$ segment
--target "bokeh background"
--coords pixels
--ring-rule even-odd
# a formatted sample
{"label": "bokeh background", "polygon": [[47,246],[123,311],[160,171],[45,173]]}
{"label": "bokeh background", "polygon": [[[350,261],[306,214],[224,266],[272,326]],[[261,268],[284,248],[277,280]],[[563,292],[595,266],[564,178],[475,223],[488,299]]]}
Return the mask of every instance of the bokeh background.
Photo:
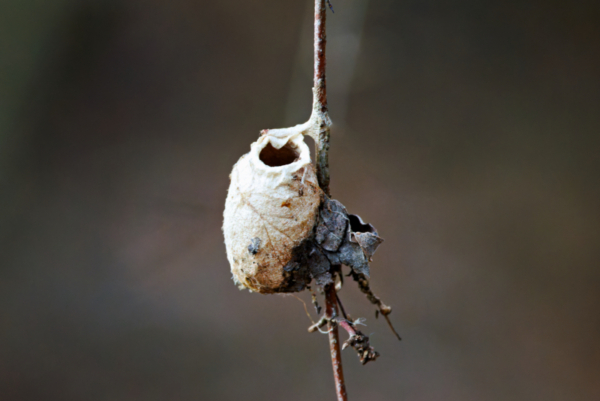
{"label": "bokeh background", "polygon": [[[309,118],[311,103],[311,0],[146,1],[132,0],[10,0],[0,3],[0,399],[5,400],[334,400],[334,390],[326,336],[305,331],[310,323],[299,300],[290,296],[264,296],[238,291],[232,282],[220,229],[230,169],[263,129],[297,124]],[[334,125],[331,147],[332,193],[352,211],[374,224],[386,240],[372,263],[372,288],[395,308],[392,317],[404,340],[400,344],[353,285],[346,285],[340,296],[353,315],[365,317],[380,360],[363,367],[350,349],[343,353],[350,400],[600,400],[600,3],[596,1],[333,0],[335,14],[329,13],[329,101]]]}

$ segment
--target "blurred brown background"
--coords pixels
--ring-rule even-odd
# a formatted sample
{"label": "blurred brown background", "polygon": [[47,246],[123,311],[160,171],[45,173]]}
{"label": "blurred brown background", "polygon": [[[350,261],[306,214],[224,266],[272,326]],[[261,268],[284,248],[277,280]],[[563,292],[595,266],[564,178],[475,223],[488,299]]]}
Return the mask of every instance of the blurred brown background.
{"label": "blurred brown background", "polygon": [[[230,169],[263,129],[305,122],[311,108],[311,0],[209,1],[12,0],[0,4],[0,400],[334,400],[334,391],[326,337],[305,332],[310,322],[297,298],[242,293],[233,286],[220,229]],[[353,285],[347,285],[340,295],[354,316],[364,316],[381,359],[363,368],[351,350],[343,353],[350,400],[600,400],[600,193],[600,5],[597,1],[333,0],[335,14],[329,13],[330,50],[329,57],[330,112],[335,123],[331,151],[332,193],[351,210],[376,225],[386,240],[372,264],[372,288],[394,307],[393,320],[404,339],[400,344]]]}

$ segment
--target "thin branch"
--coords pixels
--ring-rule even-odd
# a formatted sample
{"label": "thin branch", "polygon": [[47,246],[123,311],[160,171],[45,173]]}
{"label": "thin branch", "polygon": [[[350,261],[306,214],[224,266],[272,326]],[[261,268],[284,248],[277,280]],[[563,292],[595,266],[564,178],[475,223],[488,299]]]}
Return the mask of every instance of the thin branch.
{"label": "thin branch", "polygon": [[[312,319],[312,318],[309,312],[308,311],[306,303],[300,298],[294,294],[292,293],[291,295],[301,302],[303,304],[304,308],[306,314],[309,319],[313,324],[314,326],[315,322]],[[309,331],[310,333],[310,330]]]}
{"label": "thin branch", "polygon": [[323,109],[322,111],[325,111],[327,106],[326,83],[326,16],[325,0],[315,0],[315,13],[314,36],[314,86],[318,92],[318,100]]}
{"label": "thin branch", "polygon": [[308,328],[308,332],[311,333],[318,331],[327,324],[329,320],[328,320],[326,316],[322,316],[318,322],[314,323]]}
{"label": "thin branch", "polygon": [[307,286],[307,288],[310,292],[311,296],[311,301],[318,315],[320,314],[322,309],[318,302],[317,298],[315,293],[310,286]]}
{"label": "thin branch", "polygon": [[366,364],[367,362],[376,360],[379,354],[369,343],[369,337],[357,330],[353,323],[344,319],[337,318],[333,320],[336,320],[340,326],[346,330],[350,336],[348,340],[343,345],[342,350],[349,346],[355,349],[359,357],[361,364]]}
{"label": "thin branch", "polygon": [[[361,362],[363,365],[370,361],[376,360],[379,354],[370,344],[369,338],[356,328],[356,324],[361,324],[360,321],[353,322],[347,319],[335,315],[331,318],[326,314],[320,318],[320,320],[309,327],[308,331],[312,333],[318,331],[324,334],[327,333],[331,336],[332,332],[337,330],[338,325],[348,332],[349,338],[343,343],[342,350],[350,346],[355,349]],[[333,356],[339,354],[339,341],[335,341],[335,350],[332,343],[330,343],[332,356],[332,360],[338,360]],[[334,376],[337,372],[335,367],[340,367],[339,372],[341,379],[341,383],[343,383],[343,373],[341,370],[341,359],[337,365],[334,362]],[[325,332],[320,329],[329,323],[329,330]],[[343,388],[344,392],[341,395],[338,393],[338,399],[346,400],[340,397],[345,397],[345,388]],[[340,382],[336,376],[336,385]],[[335,308],[333,313],[337,312]]]}
{"label": "thin branch", "polygon": [[336,291],[334,285],[330,284],[325,287],[326,315],[328,322],[328,332],[331,356],[333,368],[336,391],[338,401],[347,401],[347,396],[343,372],[340,346],[339,343],[338,326],[334,319],[337,315]]}
{"label": "thin branch", "polygon": [[330,196],[329,185],[330,178],[329,171],[329,161],[328,154],[331,122],[328,113],[327,102],[326,79],[326,0],[315,0],[314,54],[314,77],[313,100],[313,114],[316,119],[316,132],[314,132],[314,136],[316,147],[316,154],[317,176],[320,187],[327,196]]}
{"label": "thin branch", "polygon": [[369,282],[365,276],[352,271],[351,273],[352,277],[358,284],[359,289],[365,294],[367,298],[370,302],[378,307],[378,309],[376,312],[376,318],[378,312],[383,315],[393,333],[394,333],[399,340],[401,340],[400,336],[394,328],[388,315],[392,313],[392,308],[389,306],[384,304],[379,297],[374,294],[370,288]]}
{"label": "thin branch", "polygon": [[[327,103],[326,80],[326,0],[315,0],[314,49],[314,77],[313,100],[313,114],[310,119],[314,119],[316,131],[313,131],[316,148],[316,155],[317,177],[320,188],[326,195],[330,197],[329,183],[330,179],[328,154],[331,122],[328,114]],[[335,384],[338,401],[347,401],[347,397],[343,372],[337,324],[332,320],[337,314],[337,302],[335,284],[325,286],[325,297],[326,317],[328,321],[328,332]]]}
{"label": "thin branch", "polygon": [[336,292],[336,296],[337,302],[344,318],[347,320],[348,320],[348,317],[346,313],[342,303],[339,297]]}

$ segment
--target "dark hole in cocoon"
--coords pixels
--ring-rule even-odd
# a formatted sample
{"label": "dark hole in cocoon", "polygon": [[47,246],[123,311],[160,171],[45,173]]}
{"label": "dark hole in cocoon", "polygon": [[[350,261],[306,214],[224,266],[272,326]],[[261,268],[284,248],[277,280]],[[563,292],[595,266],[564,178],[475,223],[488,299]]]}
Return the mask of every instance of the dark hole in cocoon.
{"label": "dark hole in cocoon", "polygon": [[349,213],[348,217],[350,222],[352,232],[367,232],[376,233],[371,225],[362,223],[361,222],[358,216]]}
{"label": "dark hole in cocoon", "polygon": [[275,148],[269,143],[264,147],[260,153],[259,157],[262,162],[266,165],[271,167],[275,167],[287,165],[292,163],[296,161],[299,157],[299,153],[296,146],[292,146],[289,142],[280,149]]}

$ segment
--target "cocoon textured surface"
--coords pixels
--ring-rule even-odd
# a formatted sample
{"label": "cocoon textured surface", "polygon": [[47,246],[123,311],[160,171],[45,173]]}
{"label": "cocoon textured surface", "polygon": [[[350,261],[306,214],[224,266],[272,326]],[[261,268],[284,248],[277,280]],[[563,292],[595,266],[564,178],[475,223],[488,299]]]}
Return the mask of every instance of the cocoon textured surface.
{"label": "cocoon textured surface", "polygon": [[224,214],[224,232],[227,254],[234,280],[239,287],[261,293],[294,292],[303,290],[311,279],[307,270],[299,268],[298,264],[293,262],[295,252],[302,248],[302,244],[313,237],[322,196],[310,157],[310,152],[301,135],[294,135],[285,139],[273,137],[267,133],[252,144],[250,152],[240,158],[233,168]]}

